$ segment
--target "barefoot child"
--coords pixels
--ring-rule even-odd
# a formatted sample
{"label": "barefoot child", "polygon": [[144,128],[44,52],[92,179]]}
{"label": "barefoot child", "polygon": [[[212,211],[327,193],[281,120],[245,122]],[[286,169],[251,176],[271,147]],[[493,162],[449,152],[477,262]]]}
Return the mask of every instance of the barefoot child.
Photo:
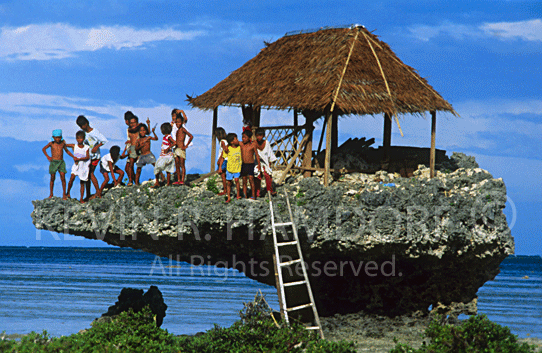
{"label": "barefoot child", "polygon": [[[107,143],[107,139],[95,128],[90,127],[88,119],[85,116],[81,115],[76,119],[76,123],[86,134],[85,141],[84,143],[89,146],[90,150],[90,154],[91,162],[89,168],[89,180],[86,185],[87,195],[88,198],[101,197],[100,189],[94,172],[100,161],[101,155],[100,147]],[[96,190],[96,194],[90,197],[90,180],[94,186]]]}
{"label": "barefoot child", "polygon": [[[139,138],[137,142],[136,149],[140,154],[140,155],[136,163],[137,168],[136,173],[135,180],[135,184],[139,186],[139,180],[143,166],[148,164],[155,165],[156,159],[152,152],[150,151],[151,145],[151,140],[159,140],[155,132],[155,127],[151,130],[154,135],[154,137],[149,136],[149,131],[148,127],[144,124],[139,124]],[[150,124],[150,120],[147,118],[147,124]]]}
{"label": "barefoot child", "polygon": [[256,131],[256,145],[260,159],[261,167],[255,169],[255,181],[256,191],[258,198],[260,195],[262,173],[265,178],[267,191],[271,193],[271,195],[275,195],[276,193],[272,188],[272,177],[271,179],[272,171],[270,165],[273,162],[277,160],[277,159],[268,142],[264,139],[265,131],[259,127]]}
{"label": "barefoot child", "polygon": [[221,196],[225,195],[227,187],[226,174],[227,158],[224,158],[223,151],[228,152],[228,146],[227,148],[228,143],[226,139],[226,132],[222,127],[218,127],[215,131],[215,135],[219,143],[218,161],[217,162],[218,169],[218,173],[221,177],[223,186],[223,191],[217,195]]}
{"label": "barefoot child", "polygon": [[[177,114],[176,119],[176,125],[178,129],[176,135],[175,141],[176,141],[175,155],[175,159],[176,171],[179,181],[172,184],[176,185],[183,185],[185,180],[186,172],[185,164],[186,156],[186,149],[191,142],[193,138],[192,134],[189,133],[184,126],[187,122],[187,118],[183,111],[179,111],[184,115],[184,119],[181,114]],[[187,135],[189,139],[187,143],[184,142]],[[182,167],[182,175],[180,170]]]}
{"label": "barefoot child", "polygon": [[[100,189],[101,194],[109,181],[108,175],[110,172],[115,186],[119,185],[122,180],[124,173],[120,168],[115,165],[117,161],[126,157],[127,156],[123,153],[122,157],[120,154],[120,146],[115,145],[110,148],[110,153],[102,157],[100,161],[100,171],[104,178],[103,182]],[[118,174],[118,178],[116,180],[114,173]]]}
{"label": "barefoot child", "polygon": [[88,180],[89,172],[90,159],[89,146],[84,144],[85,136],[85,131],[79,130],[76,134],[76,144],[67,144],[68,147],[73,148],[74,152],[74,164],[71,169],[71,174],[70,179],[68,183],[67,194],[69,198],[71,189],[71,188],[76,177],[79,177],[80,181],[80,202],[84,204],[84,198],[85,186]]}
{"label": "barefoot child", "polygon": [[245,130],[242,134],[242,143],[240,144],[242,157],[242,161],[241,174],[243,181],[243,191],[246,199],[249,197],[247,191],[247,177],[249,180],[252,194],[251,199],[256,199],[256,191],[254,177],[255,164],[255,160],[257,161],[259,169],[261,169],[259,154],[257,151],[256,145],[252,142],[252,130]]}
{"label": "barefoot child", "polygon": [[237,136],[235,133],[230,133],[227,135],[228,147],[228,152],[223,152],[223,155],[228,158],[228,164],[227,162],[226,172],[227,188],[226,192],[227,198],[226,203],[229,203],[231,200],[231,191],[232,181],[234,180],[236,184],[237,195],[237,199],[240,199],[240,188],[239,179],[241,168],[242,163],[241,150]]}
{"label": "barefoot child", "polygon": [[135,162],[138,156],[135,148],[136,146],[137,140],[139,137],[139,131],[137,128],[139,124],[138,117],[134,115],[131,111],[127,111],[124,116],[126,125],[128,126],[127,133],[126,150],[128,154],[128,159],[126,163],[125,170],[128,177],[128,186],[133,185],[135,174],[134,168]]}
{"label": "barefoot child", "polygon": [[[61,179],[63,191],[63,199],[67,200],[65,175],[66,171],[66,165],[63,159],[63,151],[64,151],[73,158],[75,158],[73,154],[67,149],[67,144],[62,138],[62,132],[59,128],[53,131],[52,137],[52,141],[47,144],[42,150],[45,155],[50,162],[49,171],[51,176],[50,183],[50,193],[49,198],[53,198],[53,189],[55,177],[56,172],[58,171]],[[50,147],[51,149],[51,158],[47,153],[46,149]]]}
{"label": "barefoot child", "polygon": [[172,127],[169,123],[165,123],[161,125],[161,131],[164,136],[162,142],[161,148],[161,152],[159,158],[156,163],[154,171],[156,178],[155,185],[154,183],[153,187],[160,187],[159,177],[164,170],[167,174],[167,185],[170,186],[171,184],[171,174],[175,172],[175,163],[173,155],[173,148],[176,142],[171,136]]}

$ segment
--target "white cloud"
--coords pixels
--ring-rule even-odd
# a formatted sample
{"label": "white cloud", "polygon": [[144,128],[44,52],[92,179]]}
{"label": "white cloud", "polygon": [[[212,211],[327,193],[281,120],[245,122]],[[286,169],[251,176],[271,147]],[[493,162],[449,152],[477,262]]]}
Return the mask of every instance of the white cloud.
{"label": "white cloud", "polygon": [[530,20],[514,22],[508,22],[486,23],[479,28],[487,35],[496,37],[502,39],[514,39],[518,38],[527,41],[542,41],[542,19],[533,19],[535,20]]}
{"label": "white cloud", "polygon": [[415,25],[408,28],[412,36],[422,41],[428,41],[440,36],[449,36],[457,40],[491,38],[498,38],[502,40],[519,39],[527,41],[542,41],[542,19],[535,19],[529,20],[513,22],[504,22],[486,23],[479,25],[458,24],[446,21],[438,25],[431,26],[429,25]]}
{"label": "white cloud", "polygon": [[[37,199],[49,195],[49,188],[44,186],[40,186],[30,182],[20,180],[12,179],[0,179],[0,201],[5,202],[16,201]],[[60,184],[60,181],[57,182]]]}
{"label": "white cloud", "polygon": [[22,172],[27,172],[31,170],[48,170],[48,168],[46,164],[39,164],[41,165],[36,164],[32,164],[26,163],[28,164],[16,165],[13,166],[17,171]]}
{"label": "white cloud", "polygon": [[23,27],[2,27],[0,34],[0,57],[9,60],[46,60],[73,57],[77,52],[94,51],[105,48],[119,50],[125,48],[143,48],[148,44],[152,42],[169,40],[170,41],[190,40],[203,34],[203,31],[181,31],[171,28],[138,29],[124,26],[103,26],[95,28],[79,28],[63,23],[54,24],[33,24]]}
{"label": "white cloud", "polygon": [[481,37],[482,34],[479,29],[474,26],[452,23],[448,21],[436,26],[422,25],[416,25],[408,28],[411,34],[416,38],[423,41],[428,41],[438,36],[443,35],[448,35],[457,40],[462,40],[468,37]]}

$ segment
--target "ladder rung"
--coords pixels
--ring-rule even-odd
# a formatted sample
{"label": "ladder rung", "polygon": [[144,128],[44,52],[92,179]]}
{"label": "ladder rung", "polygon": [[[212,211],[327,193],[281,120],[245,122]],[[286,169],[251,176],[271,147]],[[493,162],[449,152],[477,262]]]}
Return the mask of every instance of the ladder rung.
{"label": "ladder rung", "polygon": [[309,327],[305,327],[306,329],[311,330],[320,330],[320,327],[318,326],[311,326]]}
{"label": "ladder rung", "polygon": [[306,304],[290,308],[287,308],[287,311],[292,311],[299,310],[310,307],[314,304],[310,303],[308,304]]}
{"label": "ladder rung", "polygon": [[287,262],[279,263],[280,266],[286,266],[297,263],[301,262],[301,259],[297,259],[295,260],[289,261]]}
{"label": "ladder rung", "polygon": [[290,226],[294,224],[291,222],[286,222],[282,223],[275,223],[274,225],[275,227]]}
{"label": "ladder rung", "polygon": [[294,282],[284,283],[284,285],[285,287],[298,285],[303,284],[304,284],[307,282],[304,280],[300,281],[296,281]]}
{"label": "ladder rung", "polygon": [[293,245],[297,244],[297,241],[291,241],[287,242],[277,243],[277,246],[282,246]]}

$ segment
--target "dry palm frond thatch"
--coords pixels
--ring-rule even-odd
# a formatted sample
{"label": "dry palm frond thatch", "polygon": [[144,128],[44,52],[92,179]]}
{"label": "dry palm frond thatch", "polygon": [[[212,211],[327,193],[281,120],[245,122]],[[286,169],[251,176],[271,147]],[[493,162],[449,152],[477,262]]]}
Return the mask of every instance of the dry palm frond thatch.
{"label": "dry palm frond thatch", "polygon": [[299,34],[285,36],[263,48],[258,55],[233,72],[210,90],[196,97],[188,97],[189,103],[194,107],[206,110],[221,106],[238,106],[245,105],[260,106],[264,108],[309,110],[322,112],[334,103],[334,109],[340,115],[358,115],[387,113],[391,115],[408,113],[421,114],[427,111],[446,111],[456,114],[451,105],[445,100],[411,67],[403,63],[392,51],[389,46],[362,26],[354,26],[347,28],[334,28]]}

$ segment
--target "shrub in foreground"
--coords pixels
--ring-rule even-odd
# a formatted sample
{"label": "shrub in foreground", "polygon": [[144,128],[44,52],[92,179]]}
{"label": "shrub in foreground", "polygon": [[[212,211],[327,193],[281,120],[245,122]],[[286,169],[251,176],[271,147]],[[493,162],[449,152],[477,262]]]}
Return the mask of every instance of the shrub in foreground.
{"label": "shrub in foreground", "polygon": [[512,334],[509,328],[497,324],[492,322],[484,315],[471,316],[471,317],[458,326],[454,326],[449,324],[441,324],[439,320],[433,320],[425,332],[425,336],[431,340],[429,344],[424,344],[418,349],[414,349],[407,345],[398,343],[395,348],[390,351],[390,353],[498,353],[529,353],[534,352],[534,347],[530,346],[526,343],[520,344],[517,339],[517,336]]}
{"label": "shrub in foreground", "polygon": [[178,337],[156,326],[152,312],[146,308],[138,313],[128,312],[122,313],[110,322],[102,322],[94,324],[92,328],[80,333],[56,338],[51,336],[45,331],[40,334],[34,332],[22,338],[20,342],[7,340],[0,340],[0,352],[56,352],[158,352],[192,352],[197,353],[214,352],[309,352],[318,353],[322,352],[345,353],[354,352],[353,344],[341,342],[339,343],[322,340],[314,332],[306,330],[303,326],[298,325],[278,327],[270,316],[259,314],[252,315],[250,322],[238,321],[228,328],[215,327],[204,334],[197,336]]}

